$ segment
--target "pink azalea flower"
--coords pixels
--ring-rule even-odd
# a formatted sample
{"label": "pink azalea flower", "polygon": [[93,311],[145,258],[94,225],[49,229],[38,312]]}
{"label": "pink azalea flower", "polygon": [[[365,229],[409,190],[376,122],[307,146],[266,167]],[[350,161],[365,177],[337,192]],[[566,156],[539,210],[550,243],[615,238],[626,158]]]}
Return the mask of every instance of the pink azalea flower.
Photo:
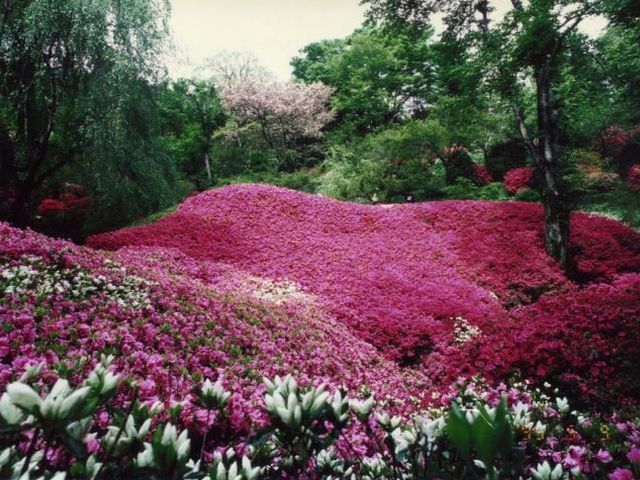
{"label": "pink azalea flower", "polygon": [[571,468],[579,466],[582,464],[582,458],[586,451],[585,447],[577,446],[570,446],[567,452],[567,454],[563,462],[565,466]]}
{"label": "pink azalea flower", "polygon": [[630,462],[635,464],[640,465],[640,448],[634,447],[630,449],[631,450],[627,453],[627,457]]}
{"label": "pink azalea flower", "polygon": [[602,463],[608,463],[612,461],[612,457],[610,453],[606,450],[602,449],[599,449],[599,450],[593,458]]}
{"label": "pink azalea flower", "polygon": [[634,477],[633,472],[627,469],[618,468],[608,476],[609,480],[634,480]]}

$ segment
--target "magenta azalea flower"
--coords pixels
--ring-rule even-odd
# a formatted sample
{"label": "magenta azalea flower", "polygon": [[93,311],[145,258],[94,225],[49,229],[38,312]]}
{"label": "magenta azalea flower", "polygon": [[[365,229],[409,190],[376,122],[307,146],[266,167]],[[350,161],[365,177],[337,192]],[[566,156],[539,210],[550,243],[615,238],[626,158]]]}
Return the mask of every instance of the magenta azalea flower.
{"label": "magenta azalea flower", "polygon": [[634,447],[630,449],[631,450],[627,453],[627,457],[630,462],[635,464],[640,465],[640,448]]}
{"label": "magenta azalea flower", "polygon": [[631,471],[627,469],[617,468],[615,471],[608,476],[609,480],[634,480],[634,476],[632,472]]}
{"label": "magenta azalea flower", "polygon": [[608,463],[612,461],[612,457],[610,453],[606,450],[602,449],[601,448],[593,458],[602,463]]}

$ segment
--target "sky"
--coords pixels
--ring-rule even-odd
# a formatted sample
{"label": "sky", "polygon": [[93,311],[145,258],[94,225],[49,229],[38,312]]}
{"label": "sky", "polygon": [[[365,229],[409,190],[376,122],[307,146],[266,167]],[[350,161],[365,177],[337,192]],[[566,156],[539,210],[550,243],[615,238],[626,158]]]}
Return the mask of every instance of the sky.
{"label": "sky", "polygon": [[[191,76],[194,69],[206,59],[222,51],[243,51],[253,53],[261,64],[282,81],[289,80],[291,73],[290,61],[306,44],[324,39],[343,38],[361,25],[364,19],[365,7],[359,6],[359,0],[171,0],[172,6],[171,26],[176,50],[167,61],[170,77]],[[604,26],[604,21],[590,18],[580,28],[587,33],[595,36]],[[511,0],[495,0],[497,17],[508,8]]]}
{"label": "sky", "polygon": [[168,63],[169,73],[173,77],[190,74],[194,66],[221,51],[248,51],[254,54],[262,64],[280,80],[288,80],[291,74],[290,61],[300,49],[312,42],[324,39],[345,37],[363,23],[365,9],[359,5],[359,0],[172,0],[171,26],[177,50]]}

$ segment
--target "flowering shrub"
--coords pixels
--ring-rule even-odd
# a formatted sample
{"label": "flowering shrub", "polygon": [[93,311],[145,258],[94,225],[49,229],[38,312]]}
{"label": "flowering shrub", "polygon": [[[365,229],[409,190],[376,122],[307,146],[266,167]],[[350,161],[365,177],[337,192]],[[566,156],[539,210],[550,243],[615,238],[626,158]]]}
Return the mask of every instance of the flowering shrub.
{"label": "flowering shrub", "polygon": [[[472,473],[479,478],[620,478],[637,468],[638,424],[603,414],[601,407],[637,407],[640,389],[635,367],[640,361],[637,320],[640,316],[640,243],[638,234],[618,223],[596,215],[573,213],[571,242],[580,283],[568,278],[544,252],[541,206],[530,203],[458,201],[370,206],[343,203],[268,186],[242,185],[209,191],[190,198],[174,213],[150,224],[90,238],[89,245],[118,251],[97,251],[0,224],[0,390],[8,389],[0,401],[0,476],[48,476],[67,471],[76,477],[237,478],[461,478]],[[541,385],[547,380],[560,387],[570,403],[517,384],[507,387],[499,382],[520,376]],[[496,389],[478,381],[451,384],[462,375],[469,378],[479,373]],[[592,413],[571,413],[576,406]]]}
{"label": "flowering shrub", "polygon": [[123,375],[111,372],[112,357],[103,357],[86,378],[73,383],[59,378],[51,388],[38,392],[42,365],[30,369],[17,381],[10,383],[0,398],[0,474],[7,478],[30,478],[32,474],[61,480],[69,473],[75,478],[148,478],[246,480],[286,478],[309,479],[360,479],[483,478],[488,480],[501,478],[566,479],[610,479],[631,478],[640,471],[640,439],[638,421],[616,415],[586,414],[571,408],[570,402],[555,391],[534,390],[521,383],[491,388],[479,379],[461,380],[450,386],[432,407],[413,416],[410,421],[386,413],[374,396],[349,398],[341,388],[330,392],[326,385],[300,386],[292,376],[264,379],[265,390],[263,408],[270,422],[252,438],[241,442],[234,438],[212,450],[208,439],[217,438],[232,395],[219,381],[204,380],[192,387],[190,395],[206,421],[200,430],[189,429],[181,419],[182,404],[166,408],[158,402],[148,407],[134,397],[122,402],[124,391],[141,389],[139,384],[123,382]]}
{"label": "flowering shrub", "polygon": [[66,208],[64,202],[56,199],[46,198],[42,200],[37,209],[37,213],[40,215],[49,215],[56,214],[64,212],[65,208]]}
{"label": "flowering shrub", "polygon": [[627,180],[631,189],[636,191],[640,191],[640,162],[631,166],[628,173]]}
{"label": "flowering shrub", "polygon": [[640,144],[638,140],[640,133],[640,127],[636,127],[626,130],[620,126],[614,125],[607,128],[599,140],[598,147],[602,155],[606,157],[612,158],[614,166],[622,178],[625,178],[634,164],[640,162]]}
{"label": "flowering shrub", "polygon": [[531,188],[534,186],[535,172],[534,168],[530,167],[519,168],[513,169],[507,172],[504,177],[504,185],[508,192],[512,195],[516,194],[517,192],[526,188]]}
{"label": "flowering shrub", "polygon": [[64,185],[64,191],[60,195],[58,199],[54,198],[46,198],[42,200],[37,209],[38,215],[47,216],[64,213],[76,213],[87,208],[91,203],[91,197],[86,194],[83,186],[65,182]]}
{"label": "flowering shrub", "polygon": [[474,168],[476,183],[482,186],[493,182],[493,177],[489,171],[484,165],[480,165],[476,164]]}
{"label": "flowering shrub", "polygon": [[640,132],[640,127],[637,127],[626,130],[621,125],[612,125],[607,127],[598,140],[597,145],[600,152],[603,156],[612,157],[616,156],[620,151],[622,147],[634,139]]}

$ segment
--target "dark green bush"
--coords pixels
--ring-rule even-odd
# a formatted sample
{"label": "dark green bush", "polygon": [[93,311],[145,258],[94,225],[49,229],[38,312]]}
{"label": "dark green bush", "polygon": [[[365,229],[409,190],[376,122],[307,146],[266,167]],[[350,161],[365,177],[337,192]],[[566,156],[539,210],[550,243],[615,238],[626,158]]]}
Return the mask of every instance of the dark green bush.
{"label": "dark green bush", "polygon": [[526,166],[527,162],[527,152],[526,147],[523,141],[518,139],[512,139],[493,145],[489,150],[485,161],[485,165],[495,180],[502,180],[507,172],[512,169]]}
{"label": "dark green bush", "polygon": [[464,147],[455,146],[444,150],[443,163],[445,168],[447,184],[451,184],[455,183],[456,179],[461,178],[472,180],[476,178],[473,159],[469,153]]}
{"label": "dark green bush", "polygon": [[540,202],[541,198],[540,193],[534,189],[527,188],[517,192],[514,197],[515,200],[529,202]]}

